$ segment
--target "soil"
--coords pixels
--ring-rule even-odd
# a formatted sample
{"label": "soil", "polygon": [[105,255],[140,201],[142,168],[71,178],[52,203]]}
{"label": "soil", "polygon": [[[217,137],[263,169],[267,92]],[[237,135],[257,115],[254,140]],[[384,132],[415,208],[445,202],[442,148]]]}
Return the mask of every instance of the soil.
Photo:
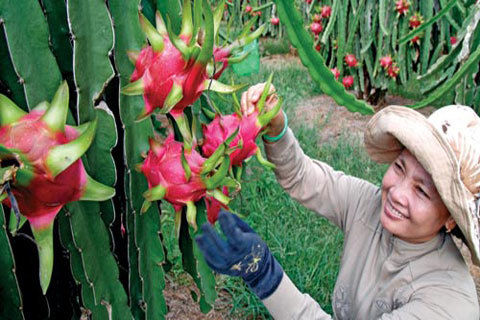
{"label": "soil", "polygon": [[[337,105],[333,99],[325,95],[320,95],[301,101],[295,109],[295,115],[290,121],[292,125],[303,123],[318,128],[321,133],[318,143],[336,139],[347,130],[349,135],[356,135],[361,139],[366,124],[371,117],[348,111],[345,107]],[[194,302],[190,293],[192,290],[198,291],[193,283],[179,284],[167,278],[164,294],[169,311],[166,319],[186,320],[203,319],[213,320],[234,319],[229,313],[231,307],[229,303],[230,299],[228,293],[220,292],[214,307],[208,314],[201,313],[198,303]],[[469,267],[477,288],[477,292],[480,298],[480,268],[472,264],[468,248],[456,239],[456,243]],[[262,62],[271,66],[281,66],[290,63],[301,64],[297,56],[291,55],[274,55],[262,58]],[[413,101],[397,96],[386,95],[385,99],[386,105],[407,105],[412,103]],[[418,111],[427,116],[436,110],[432,107],[427,107]]]}

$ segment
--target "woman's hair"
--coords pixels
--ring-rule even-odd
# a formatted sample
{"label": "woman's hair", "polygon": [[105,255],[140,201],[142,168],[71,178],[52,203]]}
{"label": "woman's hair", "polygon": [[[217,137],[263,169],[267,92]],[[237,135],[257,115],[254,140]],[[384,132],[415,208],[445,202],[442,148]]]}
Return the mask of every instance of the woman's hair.
{"label": "woman's hair", "polygon": [[459,239],[466,245],[468,245],[466,239],[458,225],[457,225],[452,229],[451,234],[453,235]]}

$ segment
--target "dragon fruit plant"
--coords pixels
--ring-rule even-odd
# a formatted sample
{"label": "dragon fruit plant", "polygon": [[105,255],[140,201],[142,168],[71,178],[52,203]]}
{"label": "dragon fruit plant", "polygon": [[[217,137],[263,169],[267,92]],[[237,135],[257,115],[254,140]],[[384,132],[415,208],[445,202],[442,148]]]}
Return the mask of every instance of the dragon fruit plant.
{"label": "dragon fruit plant", "polygon": [[[187,144],[187,148],[191,148],[192,138],[182,111],[197,100],[205,89],[223,93],[230,93],[241,88],[243,86],[229,86],[216,81],[228,64],[237,60],[232,57],[233,50],[252,41],[262,33],[263,29],[238,39],[226,48],[214,47],[215,34],[218,30],[224,6],[220,5],[213,15],[207,2],[203,0],[203,6],[194,5],[195,10],[203,10],[205,18],[203,33],[199,29],[200,23],[193,24],[192,17],[192,10],[190,0],[185,0],[182,11],[182,26],[179,35],[174,34],[165,23],[158,11],[156,15],[156,28],[154,28],[144,16],[140,14],[140,24],[147,37],[150,44],[139,52],[129,51],[129,57],[135,65],[135,69],[131,76],[131,83],[123,88],[122,92],[127,95],[135,95],[142,94],[145,104],[145,108],[138,118],[143,120],[157,110],[161,113],[170,113],[174,118]],[[209,70],[214,70],[211,59],[213,53],[215,62],[221,63],[222,67],[214,74],[209,74]],[[203,12],[194,12],[194,17],[201,17]]]}
{"label": "dragon fruit plant", "polygon": [[[95,201],[103,201],[114,196],[115,190],[98,182],[89,177],[80,158],[89,147],[93,140],[96,129],[96,120],[77,127],[66,125],[69,96],[67,83],[63,82],[57,91],[51,103],[42,103],[28,114],[4,95],[0,95],[0,163],[4,171],[2,179],[2,203],[16,210],[28,220],[38,247],[40,263],[40,282],[44,295],[49,285],[53,266],[53,222],[58,212],[67,203],[80,200]],[[7,189],[11,190],[7,196]]]}

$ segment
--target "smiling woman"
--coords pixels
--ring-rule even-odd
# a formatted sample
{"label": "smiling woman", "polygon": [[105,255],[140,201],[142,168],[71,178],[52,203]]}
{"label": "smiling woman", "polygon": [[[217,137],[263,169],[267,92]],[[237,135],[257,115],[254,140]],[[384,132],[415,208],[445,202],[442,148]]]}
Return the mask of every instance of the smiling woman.
{"label": "smiling woman", "polygon": [[[291,130],[287,128],[285,114],[279,112],[265,129],[271,140],[265,140],[265,148],[269,160],[276,165],[275,174],[279,183],[291,197],[336,225],[344,232],[344,244],[340,269],[332,297],[333,319],[340,319],[479,319],[478,299],[473,280],[463,259],[451,236],[455,230],[468,245],[474,264],[480,265],[479,211],[480,197],[480,119],[471,108],[463,106],[447,106],[436,111],[428,119],[418,112],[405,107],[390,106],[375,114],[368,123],[365,134],[365,148],[374,161],[390,164],[380,188],[368,182],[335,170],[325,163],[310,158],[304,154]],[[211,228],[197,241],[211,267],[218,272],[240,276],[260,298],[275,319],[332,319],[308,294],[301,293],[291,281],[253,230],[241,222],[224,215],[221,225],[227,241],[219,238]],[[257,246],[263,250],[263,259],[256,261],[259,271],[252,275],[232,274],[232,267],[241,262],[250,263],[248,252]],[[243,112],[248,113],[251,105],[257,102],[263,85],[250,87],[242,99]]]}

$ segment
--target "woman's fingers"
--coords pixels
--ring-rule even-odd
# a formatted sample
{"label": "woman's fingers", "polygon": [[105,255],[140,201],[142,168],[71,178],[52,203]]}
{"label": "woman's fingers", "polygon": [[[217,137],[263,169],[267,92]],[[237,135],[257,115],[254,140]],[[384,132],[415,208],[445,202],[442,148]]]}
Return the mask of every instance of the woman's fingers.
{"label": "woman's fingers", "polygon": [[[243,114],[248,115],[255,111],[255,107],[261,96],[265,87],[265,83],[259,83],[254,85],[242,94],[241,101],[241,110]],[[269,96],[267,99],[267,110],[275,105],[274,103],[271,107],[268,103],[268,99],[271,99],[275,92],[275,89],[273,85],[270,85],[269,92]]]}

